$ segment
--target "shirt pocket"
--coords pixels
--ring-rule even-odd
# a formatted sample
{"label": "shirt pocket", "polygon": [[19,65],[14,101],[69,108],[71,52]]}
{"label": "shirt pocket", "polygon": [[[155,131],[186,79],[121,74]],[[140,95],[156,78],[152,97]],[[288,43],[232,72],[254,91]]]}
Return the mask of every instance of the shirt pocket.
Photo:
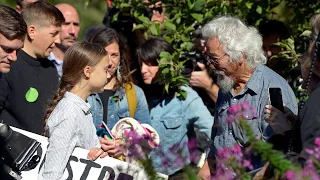
{"label": "shirt pocket", "polygon": [[117,105],[116,111],[118,112],[116,112],[119,118],[120,119],[128,117],[130,117],[129,107],[128,106],[127,101],[123,100]]}
{"label": "shirt pocket", "polygon": [[165,142],[177,143],[177,142],[183,135],[183,117],[181,116],[171,116],[169,117],[164,117],[161,119],[164,132],[163,135],[164,139],[162,140]]}

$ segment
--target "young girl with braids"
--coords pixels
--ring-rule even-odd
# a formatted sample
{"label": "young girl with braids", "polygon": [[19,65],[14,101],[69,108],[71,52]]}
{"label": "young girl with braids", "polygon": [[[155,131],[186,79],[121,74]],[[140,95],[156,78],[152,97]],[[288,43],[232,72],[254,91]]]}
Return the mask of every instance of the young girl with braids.
{"label": "young girl with braids", "polygon": [[44,129],[44,133],[49,139],[48,149],[45,157],[44,162],[39,174],[38,180],[43,179],[61,179],[69,159],[75,147],[79,147],[89,150],[88,159],[93,160],[99,157],[105,157],[107,154],[102,150],[93,122],[90,110],[90,105],[86,101],[89,95],[96,92],[102,92],[110,77],[107,69],[109,62],[106,50],[101,45],[85,42],[81,42],[74,45],[67,50],[65,54],[63,68],[63,73],[60,86],[49,108],[45,117]]}

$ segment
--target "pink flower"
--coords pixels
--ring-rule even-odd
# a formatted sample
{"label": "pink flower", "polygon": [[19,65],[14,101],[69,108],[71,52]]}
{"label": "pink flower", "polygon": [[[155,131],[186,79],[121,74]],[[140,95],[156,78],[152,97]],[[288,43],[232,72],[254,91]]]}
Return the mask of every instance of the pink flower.
{"label": "pink flower", "polygon": [[248,168],[248,169],[253,170],[253,166],[252,166],[250,161],[245,159],[244,161],[243,159],[243,167]]}
{"label": "pink flower", "polygon": [[227,116],[226,121],[227,119],[228,124],[232,124],[236,119],[237,118],[233,115],[231,114]]}
{"label": "pink flower", "polygon": [[315,145],[319,146],[320,148],[320,137],[316,137],[318,138],[315,138]]}
{"label": "pink flower", "polygon": [[306,148],[306,150],[305,150],[308,154],[313,155],[314,153],[314,151],[310,149]]}
{"label": "pink flower", "polygon": [[228,112],[231,112],[229,113],[234,114],[240,111],[241,111],[241,106],[238,104],[237,104],[233,105],[233,106],[228,108]]}
{"label": "pink flower", "polygon": [[295,178],[294,179],[295,175],[295,172],[292,170],[288,170],[285,175],[286,177],[286,179],[290,180],[294,180]]}
{"label": "pink flower", "polygon": [[249,109],[250,105],[248,102],[243,102],[241,105],[243,110],[245,110]]}

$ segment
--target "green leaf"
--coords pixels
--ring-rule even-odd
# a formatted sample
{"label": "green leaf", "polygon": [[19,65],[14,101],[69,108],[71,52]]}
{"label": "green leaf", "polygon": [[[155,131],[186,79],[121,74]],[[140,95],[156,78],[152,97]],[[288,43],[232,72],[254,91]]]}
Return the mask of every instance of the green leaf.
{"label": "green leaf", "polygon": [[144,25],[143,24],[139,24],[135,26],[132,31],[140,29],[143,29],[144,27]]}
{"label": "green leaf", "polygon": [[255,3],[252,2],[246,2],[245,4],[248,9],[251,9],[253,4]]}
{"label": "green leaf", "polygon": [[166,83],[165,86],[165,91],[168,92],[169,92],[169,84]]}
{"label": "green leaf", "polygon": [[188,2],[188,6],[190,10],[193,8],[193,3],[192,5],[191,0],[186,1]]}
{"label": "green leaf", "polygon": [[258,14],[262,14],[262,7],[260,6],[258,6],[256,10],[256,11]]}
{"label": "green leaf", "polygon": [[137,18],[139,18],[137,19],[146,24],[148,24],[150,23],[150,19],[142,15],[137,17]]}
{"label": "green leaf", "polygon": [[173,40],[170,36],[165,35],[163,36],[164,40],[165,40],[170,44],[171,44]]}
{"label": "green leaf", "polygon": [[299,36],[303,36],[310,37],[312,32],[310,30],[306,30]]}
{"label": "green leaf", "polygon": [[166,58],[169,59],[171,56],[169,52],[163,51],[160,53],[160,57],[162,58]]}
{"label": "green leaf", "polygon": [[112,22],[116,21],[118,18],[119,12],[118,12],[115,14],[114,15],[112,18]]}
{"label": "green leaf", "polygon": [[181,89],[179,89],[180,91],[179,90],[180,95],[184,98],[182,99],[185,99],[187,98],[187,92],[185,90]]}
{"label": "green leaf", "polygon": [[180,24],[181,20],[181,18],[179,16],[176,20],[176,23],[179,24]]}
{"label": "green leaf", "polygon": [[162,74],[166,74],[169,73],[169,68],[165,68],[162,70]]}
{"label": "green leaf", "polygon": [[193,47],[195,45],[191,42],[187,42],[186,47],[186,48],[189,52]]}
{"label": "green leaf", "polygon": [[130,7],[130,4],[126,3],[121,3],[120,7],[123,7],[121,8],[126,7]]}
{"label": "green leaf", "polygon": [[196,0],[193,6],[193,10],[196,11],[201,11],[205,8],[206,0]]}
{"label": "green leaf", "polygon": [[203,15],[202,14],[192,13],[191,16],[196,20],[197,20],[198,23],[201,23],[203,19]]}
{"label": "green leaf", "polygon": [[171,21],[166,21],[164,24],[164,25],[166,29],[175,31],[176,29],[176,25],[170,22]]}
{"label": "green leaf", "polygon": [[137,11],[134,11],[134,17],[137,18],[139,18],[137,17],[141,14]]}
{"label": "green leaf", "polygon": [[153,35],[158,36],[160,35],[160,25],[156,23],[152,23],[150,27],[150,30]]}
{"label": "green leaf", "polygon": [[190,36],[185,36],[187,35],[183,34],[181,36],[182,41],[190,41]]}
{"label": "green leaf", "polygon": [[194,31],[196,29],[192,26],[194,25],[192,25],[188,27],[184,30],[184,33],[188,34],[190,31]]}

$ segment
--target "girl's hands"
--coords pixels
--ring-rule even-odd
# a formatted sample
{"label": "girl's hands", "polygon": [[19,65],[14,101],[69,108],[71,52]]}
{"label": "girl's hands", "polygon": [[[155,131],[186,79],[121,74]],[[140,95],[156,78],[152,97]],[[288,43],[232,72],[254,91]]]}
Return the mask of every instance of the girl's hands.
{"label": "girl's hands", "polygon": [[108,155],[107,153],[102,150],[104,149],[98,148],[94,148],[90,150],[87,157],[88,157],[89,160],[96,160],[98,157],[103,158],[107,156]]}
{"label": "girl's hands", "polygon": [[114,140],[110,140],[105,134],[105,137],[103,138],[99,138],[101,146],[101,147],[108,155],[112,157],[116,157],[122,154],[123,154],[122,149],[123,145],[124,147],[124,141],[123,143],[122,139],[118,138]]}

